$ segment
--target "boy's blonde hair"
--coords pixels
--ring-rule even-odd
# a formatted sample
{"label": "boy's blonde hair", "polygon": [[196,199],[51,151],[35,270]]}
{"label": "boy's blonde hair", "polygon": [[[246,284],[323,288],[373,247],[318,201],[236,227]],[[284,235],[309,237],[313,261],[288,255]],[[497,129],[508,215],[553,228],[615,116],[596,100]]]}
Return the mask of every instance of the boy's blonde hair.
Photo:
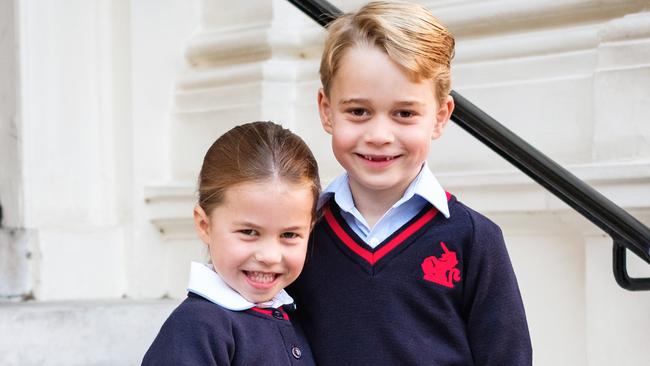
{"label": "boy's blonde hair", "polygon": [[367,4],[355,13],[349,13],[341,16],[328,25],[328,33],[321,61],[320,70],[321,80],[325,94],[329,95],[332,81],[337,71],[343,56],[348,49],[357,46],[365,46],[376,47],[385,52],[395,62],[403,67],[414,81],[429,79],[433,80],[436,88],[436,95],[439,104],[444,103],[451,89],[450,64],[454,54],[455,41],[452,34],[435,18],[427,8],[418,4],[402,2],[376,1]]}

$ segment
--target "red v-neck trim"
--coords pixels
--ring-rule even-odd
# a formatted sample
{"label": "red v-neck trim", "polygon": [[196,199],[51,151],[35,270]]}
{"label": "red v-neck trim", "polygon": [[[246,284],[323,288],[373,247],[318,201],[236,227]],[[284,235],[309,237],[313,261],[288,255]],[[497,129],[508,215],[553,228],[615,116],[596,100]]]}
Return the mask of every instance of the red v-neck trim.
{"label": "red v-neck trim", "polygon": [[[332,213],[329,205],[324,208],[324,216],[328,224],[340,240],[352,251],[370,264],[373,265],[390,252],[401,244],[407,239],[435,217],[439,211],[434,206],[419,218],[403,230],[396,236],[376,251],[370,251],[364,248],[355,241],[342,227]],[[448,202],[451,197],[450,193],[446,192]]]}

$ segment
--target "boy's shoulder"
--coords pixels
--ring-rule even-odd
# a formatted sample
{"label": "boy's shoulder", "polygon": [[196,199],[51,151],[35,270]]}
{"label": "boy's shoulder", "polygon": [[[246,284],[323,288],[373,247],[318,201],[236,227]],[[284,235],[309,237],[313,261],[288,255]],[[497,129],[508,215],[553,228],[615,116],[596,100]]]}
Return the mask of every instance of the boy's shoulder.
{"label": "boy's shoulder", "polygon": [[498,227],[498,225],[481,213],[475,210],[463,202],[458,199],[455,195],[451,195],[451,197],[448,203],[450,212],[450,216],[453,217],[454,213],[461,218],[474,221],[478,225],[485,225]]}
{"label": "boy's shoulder", "polygon": [[452,195],[448,203],[450,215],[450,218],[446,220],[447,223],[462,230],[468,231],[467,234],[471,235],[475,238],[478,236],[495,236],[502,237],[502,232],[499,226],[489,218],[460,201],[459,201],[457,197]]}

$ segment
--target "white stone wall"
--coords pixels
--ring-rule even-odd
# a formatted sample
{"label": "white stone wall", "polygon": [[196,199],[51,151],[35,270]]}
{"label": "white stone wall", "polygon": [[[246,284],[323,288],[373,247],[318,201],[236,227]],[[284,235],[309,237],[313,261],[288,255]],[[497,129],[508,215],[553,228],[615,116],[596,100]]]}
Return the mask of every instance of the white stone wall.
{"label": "white stone wall", "polygon": [[[341,172],[318,120],[315,99],[319,84],[317,70],[324,30],[283,0],[255,0],[235,3],[224,0],[185,1],[73,0],[63,1],[0,1],[0,202],[4,211],[0,235],[0,340],[0,365],[71,364],[137,364],[167,314],[185,293],[189,261],[205,258],[205,250],[194,235],[191,222],[196,176],[205,150],[219,134],[242,122],[270,119],[284,124],[304,137],[317,155],[325,183]],[[457,35],[457,51],[453,66],[454,89],[648,225],[650,219],[650,4],[645,0],[471,1],[423,1]],[[644,351],[650,325],[650,293],[628,292],[615,285],[611,265],[611,239],[452,123],[441,140],[434,142],[429,162],[444,186],[467,204],[489,216],[503,228],[526,306],[537,365],[650,365],[650,355]],[[650,276],[649,264],[628,256],[633,276]],[[344,10],[354,9],[363,1],[333,1]]]}

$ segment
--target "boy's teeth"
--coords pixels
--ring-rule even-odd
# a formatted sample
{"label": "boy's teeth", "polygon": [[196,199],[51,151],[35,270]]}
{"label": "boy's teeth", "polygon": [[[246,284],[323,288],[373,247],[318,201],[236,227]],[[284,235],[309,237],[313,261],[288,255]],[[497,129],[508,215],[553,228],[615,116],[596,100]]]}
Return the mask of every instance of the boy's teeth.
{"label": "boy's teeth", "polygon": [[389,161],[393,159],[394,158],[389,156],[387,157],[375,157],[368,155],[364,155],[364,158],[371,161]]}
{"label": "boy's teeth", "polygon": [[248,271],[246,274],[252,281],[260,283],[269,283],[273,281],[277,275],[274,273],[256,272]]}

